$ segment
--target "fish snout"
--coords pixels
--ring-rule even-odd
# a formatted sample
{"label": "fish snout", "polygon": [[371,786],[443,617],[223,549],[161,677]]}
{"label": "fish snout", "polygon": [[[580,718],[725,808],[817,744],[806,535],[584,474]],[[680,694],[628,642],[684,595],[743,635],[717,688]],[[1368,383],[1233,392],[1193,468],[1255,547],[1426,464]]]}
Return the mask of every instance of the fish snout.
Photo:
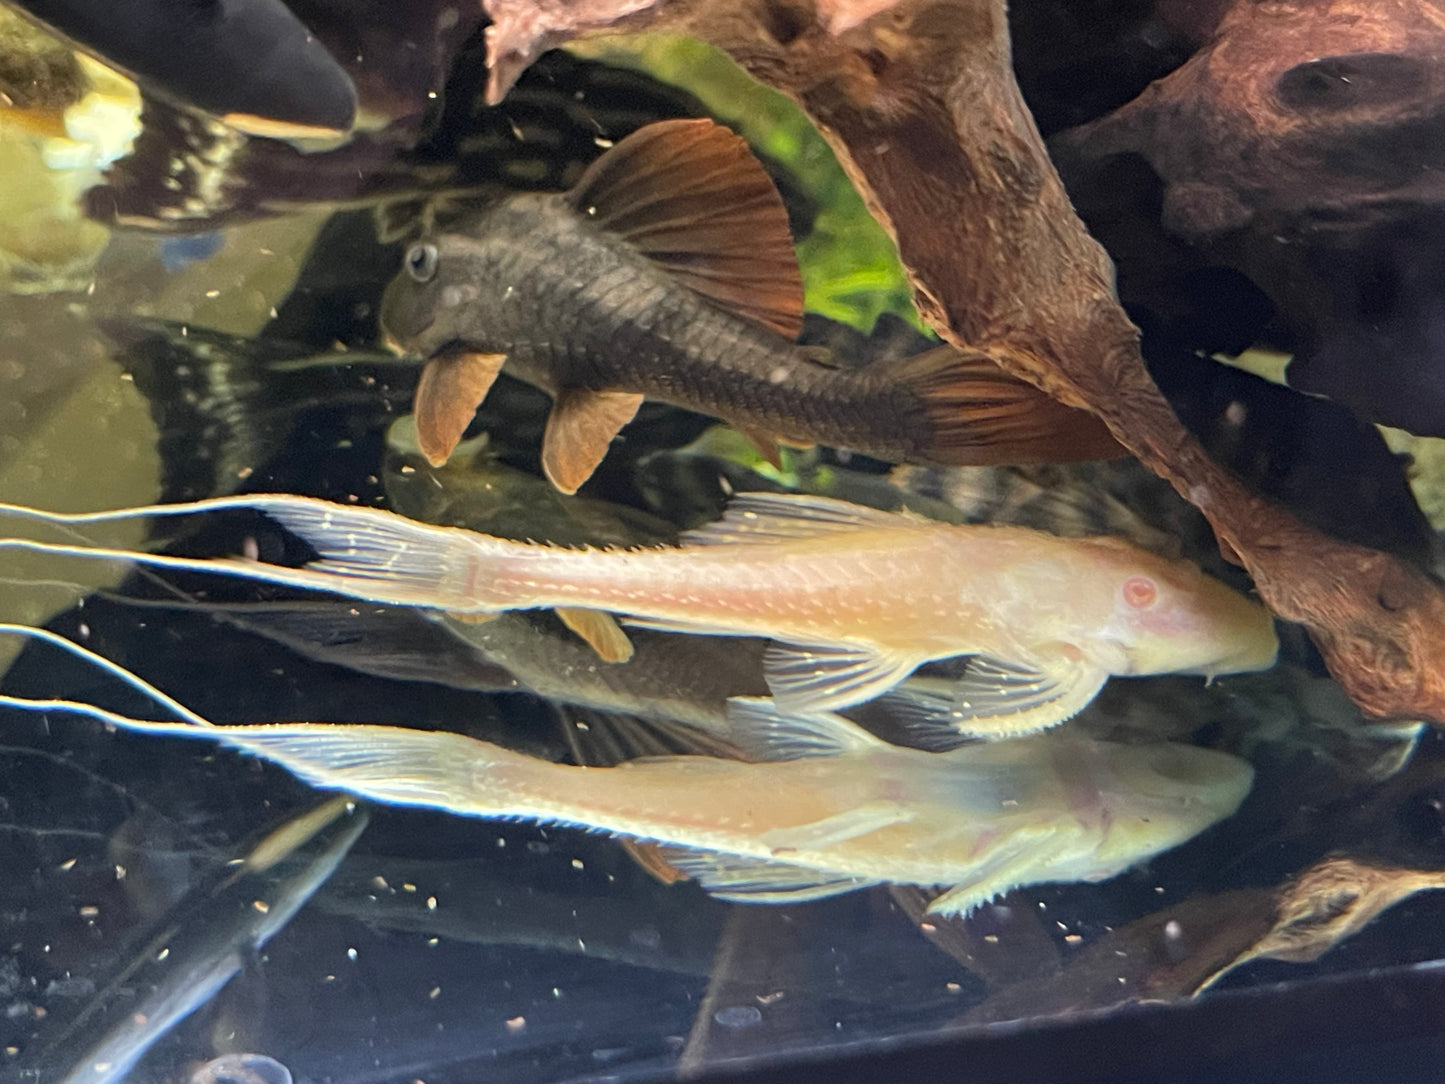
{"label": "fish snout", "polygon": [[1235,813],[1250,792],[1255,774],[1250,763],[1225,752],[1176,743],[1160,743],[1140,746],[1119,745],[1110,752],[1104,805],[1111,813],[1098,855],[1101,871],[1108,873],[1122,869],[1144,858],[1180,844]]}
{"label": "fish snout", "polygon": [[437,308],[429,296],[434,291],[425,283],[418,283],[404,269],[385,289],[380,304],[378,319],[381,341],[388,348],[401,355],[418,355],[427,356],[435,350],[427,342],[427,333],[435,324]]}
{"label": "fish snout", "polygon": [[1279,647],[1272,616],[1265,607],[1224,584],[1200,575],[1196,582],[1182,587],[1163,585],[1157,603],[1128,614],[1126,621],[1134,632],[1130,653],[1133,674],[1170,673],[1213,675],[1267,669],[1274,664]]}

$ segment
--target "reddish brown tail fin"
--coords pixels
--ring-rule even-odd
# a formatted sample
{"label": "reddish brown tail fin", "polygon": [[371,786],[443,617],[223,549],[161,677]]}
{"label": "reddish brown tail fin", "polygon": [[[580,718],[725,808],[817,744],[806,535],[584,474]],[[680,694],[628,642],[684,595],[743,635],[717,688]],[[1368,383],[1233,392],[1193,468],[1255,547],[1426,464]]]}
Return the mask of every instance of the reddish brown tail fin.
{"label": "reddish brown tail fin", "polygon": [[923,422],[915,446],[915,457],[941,465],[990,465],[1073,461],[1114,458],[1126,453],[1099,419],[1088,412],[1066,406],[1027,382],[1005,373],[992,359],[982,353],[943,346],[887,365],[887,377],[911,389],[918,398]]}

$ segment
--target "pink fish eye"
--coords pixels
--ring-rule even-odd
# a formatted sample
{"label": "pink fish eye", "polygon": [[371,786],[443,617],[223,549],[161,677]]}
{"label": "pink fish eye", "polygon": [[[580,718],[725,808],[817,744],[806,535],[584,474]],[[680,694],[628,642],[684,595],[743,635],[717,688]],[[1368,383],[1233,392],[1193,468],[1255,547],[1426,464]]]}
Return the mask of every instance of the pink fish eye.
{"label": "pink fish eye", "polygon": [[1143,576],[1131,576],[1124,582],[1122,590],[1124,600],[1132,609],[1144,609],[1150,607],[1158,600],[1158,589],[1156,583],[1150,578]]}

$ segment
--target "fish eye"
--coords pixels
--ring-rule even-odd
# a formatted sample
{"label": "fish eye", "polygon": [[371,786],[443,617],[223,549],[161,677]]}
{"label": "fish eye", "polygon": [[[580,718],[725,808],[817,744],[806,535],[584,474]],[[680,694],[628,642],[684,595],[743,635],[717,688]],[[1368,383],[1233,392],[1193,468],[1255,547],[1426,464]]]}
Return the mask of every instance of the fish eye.
{"label": "fish eye", "polygon": [[420,283],[425,283],[435,276],[438,265],[438,252],[436,246],[430,243],[416,243],[409,248],[404,259],[405,270],[412,279]]}
{"label": "fish eye", "polygon": [[1150,577],[1135,575],[1125,580],[1122,589],[1123,598],[1127,605],[1134,609],[1145,609],[1151,606],[1158,600],[1158,586]]}

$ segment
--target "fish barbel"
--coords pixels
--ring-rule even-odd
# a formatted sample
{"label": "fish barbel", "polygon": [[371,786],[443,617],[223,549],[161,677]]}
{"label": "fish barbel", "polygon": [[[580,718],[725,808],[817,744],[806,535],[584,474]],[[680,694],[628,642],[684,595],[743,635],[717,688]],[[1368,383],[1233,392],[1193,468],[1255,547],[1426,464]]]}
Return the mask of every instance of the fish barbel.
{"label": "fish barbel", "polygon": [[1028,528],[952,525],[811,496],[754,493],[737,499],[721,520],[683,535],[681,547],[622,550],[574,550],[416,523],[386,511],[287,495],[260,495],[88,514],[43,513],[14,505],[0,510],[63,523],[232,508],[261,510],[313,546],[322,559],[300,569],[229,559],[185,558],[17,539],[0,539],[0,547],[124,559],[151,566],[206,571],[465,615],[547,607],[623,614],[639,626],[667,631],[770,638],[764,661],[767,684],[784,711],[825,712],[864,702],[888,691],[926,661],[974,655],[940,724],[960,730],[1015,734],[1054,725],[1084,708],[1110,676],[1173,673],[1216,674],[1269,668],[1279,647],[1268,611],[1182,560],[1170,560],[1112,538],[1065,539]]}
{"label": "fish barbel", "polygon": [[588,478],[646,397],[726,419],[775,456],[777,441],[841,446],[893,461],[975,464],[1110,457],[1122,452],[1100,421],[1005,373],[984,354],[945,347],[894,362],[847,369],[826,350],[796,345],[803,317],[803,291],[782,199],[741,138],[707,119],[649,124],[605,153],[567,194],[514,194],[459,228],[413,244],[383,301],[381,323],[389,342],[426,360],[414,402],[422,448],[434,465],[446,461],[504,364],[507,372],[555,395],[542,449],[543,470],[558,488],[572,493]]}
{"label": "fish barbel", "polygon": [[279,764],[311,784],[387,804],[432,808],[455,814],[576,826],[655,844],[658,858],[721,898],[754,904],[814,900],[882,882],[950,886],[929,908],[936,914],[962,914],[1019,885],[1059,881],[1100,881],[1192,837],[1236,810],[1253,785],[1251,765],[1227,753],[1179,744],[1129,745],[1096,741],[1060,731],[934,753],[890,745],[837,715],[785,716],[768,700],[734,700],[728,739],[754,759],[750,762],[701,756],[650,757],[607,768],[553,764],[455,733],[359,724],[291,724],[214,726],[138,721],[81,705],[65,705],[128,730],[210,740]]}

